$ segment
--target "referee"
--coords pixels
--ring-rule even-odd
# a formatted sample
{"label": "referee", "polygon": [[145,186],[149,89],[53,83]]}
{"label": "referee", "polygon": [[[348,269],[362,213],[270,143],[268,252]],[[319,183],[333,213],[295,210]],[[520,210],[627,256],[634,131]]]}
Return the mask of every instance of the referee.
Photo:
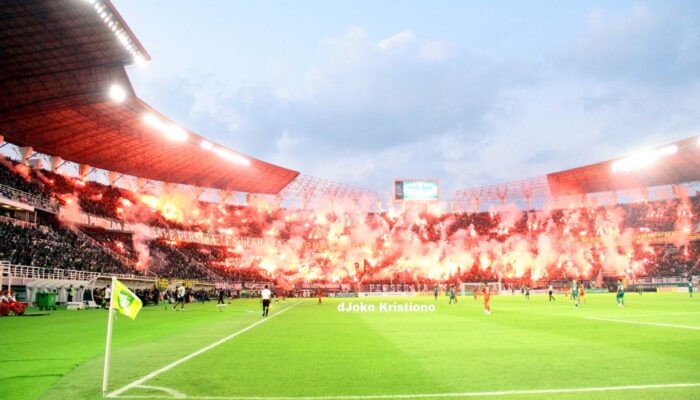
{"label": "referee", "polygon": [[268,287],[268,285],[265,285],[265,287],[261,292],[261,298],[263,309],[263,315],[261,316],[265,317],[268,316],[269,312],[270,303],[272,294]]}

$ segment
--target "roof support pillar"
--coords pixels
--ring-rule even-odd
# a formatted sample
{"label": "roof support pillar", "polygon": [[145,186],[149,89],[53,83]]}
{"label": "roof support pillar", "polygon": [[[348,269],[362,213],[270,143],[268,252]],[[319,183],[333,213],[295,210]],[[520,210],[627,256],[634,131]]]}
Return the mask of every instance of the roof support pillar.
{"label": "roof support pillar", "polygon": [[256,197],[253,193],[246,193],[245,198],[245,205],[249,206],[253,203],[254,203],[257,198]]}
{"label": "roof support pillar", "polygon": [[201,187],[197,187],[197,186],[192,188],[192,194],[194,198],[194,200],[199,200],[200,195],[201,196],[205,189]]}
{"label": "roof support pillar", "polygon": [[57,173],[58,168],[60,167],[63,162],[62,158],[58,156],[51,156],[50,159],[51,167],[51,171],[55,173]]}
{"label": "roof support pillar", "polygon": [[683,187],[679,184],[673,184],[672,187],[672,191],[675,197],[679,199],[681,199],[686,196],[686,192]]}
{"label": "roof support pillar", "polygon": [[21,157],[21,160],[22,164],[26,165],[29,158],[32,154],[34,149],[30,146],[25,146],[27,147],[20,147],[19,149]]}
{"label": "roof support pillar", "polygon": [[172,193],[173,189],[173,184],[169,182],[163,182],[162,191],[161,193],[164,194],[168,194]]}
{"label": "roof support pillar", "polygon": [[79,175],[82,180],[85,180],[90,172],[90,166],[86,164],[79,164]]}
{"label": "roof support pillar", "polygon": [[121,178],[121,174],[118,173],[114,171],[108,171],[107,177],[110,186],[115,186],[116,182]]}
{"label": "roof support pillar", "polygon": [[226,201],[231,194],[231,192],[229,191],[223,190],[219,190],[219,203],[221,206],[225,205]]}
{"label": "roof support pillar", "polygon": [[139,191],[143,191],[148,182],[148,180],[139,177],[139,178],[136,179],[137,190]]}

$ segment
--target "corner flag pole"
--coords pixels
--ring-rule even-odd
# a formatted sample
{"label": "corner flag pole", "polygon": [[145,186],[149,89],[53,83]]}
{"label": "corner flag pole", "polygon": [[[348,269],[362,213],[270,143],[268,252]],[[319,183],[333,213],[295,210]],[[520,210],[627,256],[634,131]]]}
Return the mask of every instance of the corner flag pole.
{"label": "corner flag pole", "polygon": [[[107,334],[106,343],[105,358],[103,375],[102,394],[104,398],[107,392],[109,376],[109,369],[111,350],[112,333],[113,319],[113,314],[114,310],[113,306],[114,298],[114,293],[111,293],[110,297],[110,301],[108,313],[108,317]],[[115,286],[115,278],[113,275],[111,283],[110,290],[113,291]]]}

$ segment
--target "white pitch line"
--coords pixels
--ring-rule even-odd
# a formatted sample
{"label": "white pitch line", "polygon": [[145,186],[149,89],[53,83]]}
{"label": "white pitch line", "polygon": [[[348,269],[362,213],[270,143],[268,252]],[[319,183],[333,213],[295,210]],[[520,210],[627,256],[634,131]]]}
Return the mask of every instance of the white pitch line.
{"label": "white pitch line", "polygon": [[165,387],[150,386],[144,385],[140,385],[136,387],[139,388],[149,390],[155,390],[162,391],[168,393],[171,397],[176,398],[184,398],[188,397],[184,394],[173,389]]}
{"label": "white pitch line", "polygon": [[[636,317],[670,316],[673,315],[673,316],[682,315],[700,315],[700,312],[665,312],[659,311],[661,312],[639,313],[631,313],[627,316]],[[616,318],[619,314],[614,315],[603,315],[594,318]]]}
{"label": "white pitch line", "polygon": [[[583,388],[542,389],[524,390],[495,391],[473,392],[442,393],[424,394],[371,395],[324,396],[280,397],[263,397],[253,396],[249,397],[241,396],[197,396],[187,397],[188,399],[199,400],[370,400],[393,399],[438,398],[472,397],[503,396],[537,394],[583,393],[617,391],[680,388],[700,387],[700,383],[678,383],[676,384],[634,385],[626,386],[595,387]],[[159,396],[116,396],[120,398],[149,399],[169,399],[173,397]]]}
{"label": "white pitch line", "polygon": [[692,326],[671,324],[650,322],[633,321],[627,320],[613,319],[590,317],[585,317],[586,320],[591,320],[622,323],[635,324],[655,326],[685,329],[696,330],[700,330],[700,327],[696,326]]}
{"label": "white pitch line", "polygon": [[306,300],[302,300],[278,312],[267,318],[262,319],[230,335],[225,337],[214,343],[171,363],[159,369],[108,394],[106,397],[116,397],[130,389],[141,385],[147,381],[201,354],[206,352],[251,329],[271,319],[304,302]]}

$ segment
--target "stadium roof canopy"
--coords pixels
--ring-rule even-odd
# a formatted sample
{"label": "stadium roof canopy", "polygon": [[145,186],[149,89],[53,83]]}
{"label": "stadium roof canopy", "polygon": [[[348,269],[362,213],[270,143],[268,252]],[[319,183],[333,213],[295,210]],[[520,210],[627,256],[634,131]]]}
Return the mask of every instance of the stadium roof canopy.
{"label": "stadium roof canopy", "polygon": [[[181,128],[136,97],[125,70],[126,65],[145,63],[149,56],[109,0],[2,0],[0,5],[0,134],[9,142],[21,146],[31,146],[34,151],[103,169],[153,180],[227,190],[257,193],[277,194],[300,173],[252,158],[210,142],[194,133]],[[110,91],[114,84],[123,90],[116,93]],[[113,99],[123,97],[121,102]]]}
{"label": "stadium roof canopy", "polygon": [[554,173],[547,175],[550,191],[554,197],[642,188],[700,181],[700,138],[694,137],[674,143],[645,151],[625,157]]}

